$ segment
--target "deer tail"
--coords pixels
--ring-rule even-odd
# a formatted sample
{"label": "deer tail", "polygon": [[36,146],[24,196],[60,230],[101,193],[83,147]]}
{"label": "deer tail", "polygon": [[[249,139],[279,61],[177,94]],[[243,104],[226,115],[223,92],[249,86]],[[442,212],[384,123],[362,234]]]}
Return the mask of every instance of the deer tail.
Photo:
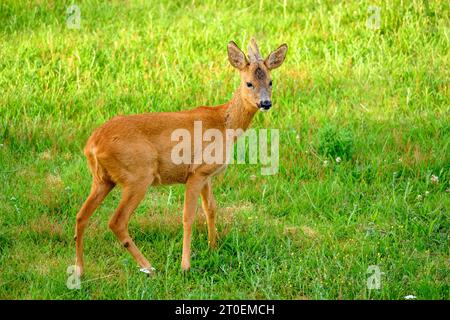
{"label": "deer tail", "polygon": [[86,153],[87,159],[88,157],[89,164],[94,180],[98,182],[104,182],[104,176],[105,174],[104,169],[100,163],[99,162],[96,153],[96,149],[95,147],[91,147]]}

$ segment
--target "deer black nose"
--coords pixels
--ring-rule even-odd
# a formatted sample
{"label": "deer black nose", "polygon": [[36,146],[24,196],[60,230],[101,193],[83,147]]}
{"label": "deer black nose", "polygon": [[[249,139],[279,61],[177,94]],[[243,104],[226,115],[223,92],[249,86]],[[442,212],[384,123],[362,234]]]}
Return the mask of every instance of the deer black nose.
{"label": "deer black nose", "polygon": [[263,100],[265,101],[261,101],[260,104],[260,108],[267,110],[269,110],[271,108],[271,104],[272,105],[270,100]]}

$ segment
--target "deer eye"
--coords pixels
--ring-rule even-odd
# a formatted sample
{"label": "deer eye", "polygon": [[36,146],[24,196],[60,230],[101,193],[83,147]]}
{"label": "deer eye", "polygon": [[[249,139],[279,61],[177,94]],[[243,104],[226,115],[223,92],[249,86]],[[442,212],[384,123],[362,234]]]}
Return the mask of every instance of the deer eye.
{"label": "deer eye", "polygon": [[253,86],[254,85],[250,82],[247,82],[246,84],[248,88],[252,88]]}
{"label": "deer eye", "polygon": [[272,86],[272,80],[271,81],[270,79],[269,86]]}

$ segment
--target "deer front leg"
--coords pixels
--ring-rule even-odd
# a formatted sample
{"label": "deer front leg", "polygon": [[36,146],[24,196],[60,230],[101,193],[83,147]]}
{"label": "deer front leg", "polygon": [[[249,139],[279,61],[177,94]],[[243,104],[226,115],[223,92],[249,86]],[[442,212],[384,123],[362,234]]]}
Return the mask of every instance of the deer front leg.
{"label": "deer front leg", "polygon": [[208,179],[201,191],[202,204],[203,210],[206,216],[207,221],[208,235],[208,241],[210,248],[216,248],[216,239],[217,241],[216,232],[215,222],[216,212],[217,207],[212,191],[211,181],[212,180]]}
{"label": "deer front leg", "polygon": [[183,240],[183,247],[181,267],[184,272],[190,269],[190,251],[192,231],[192,225],[195,218],[195,213],[198,199],[200,192],[203,187],[205,182],[205,178],[196,176],[191,176],[186,183],[185,196],[184,208],[183,215],[183,227],[184,231]]}

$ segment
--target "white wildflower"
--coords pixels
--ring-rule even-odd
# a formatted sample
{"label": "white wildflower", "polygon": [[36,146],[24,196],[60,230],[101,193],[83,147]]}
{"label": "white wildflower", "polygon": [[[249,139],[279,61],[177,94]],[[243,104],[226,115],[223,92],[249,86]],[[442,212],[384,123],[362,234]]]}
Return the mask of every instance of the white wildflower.
{"label": "white wildflower", "polygon": [[435,184],[437,184],[439,181],[439,177],[435,175],[432,175],[431,178],[431,182]]}
{"label": "white wildflower", "polygon": [[404,297],[407,301],[408,300],[416,299],[416,296],[412,295],[408,295]]}

